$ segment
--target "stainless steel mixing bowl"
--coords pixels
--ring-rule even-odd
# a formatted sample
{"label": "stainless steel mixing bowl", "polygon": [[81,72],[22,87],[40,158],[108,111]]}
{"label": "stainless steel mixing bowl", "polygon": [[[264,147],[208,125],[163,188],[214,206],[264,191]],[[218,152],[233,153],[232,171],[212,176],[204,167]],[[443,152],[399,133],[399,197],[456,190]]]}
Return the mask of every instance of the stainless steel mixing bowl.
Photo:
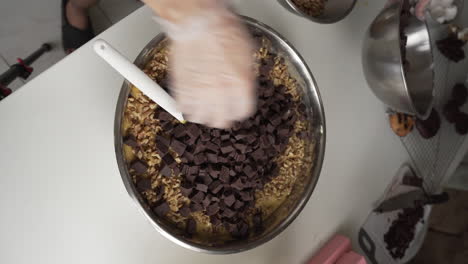
{"label": "stainless steel mixing bowl", "polygon": [[383,9],[371,24],[365,36],[362,54],[362,60],[365,77],[374,94],[385,104],[397,111],[413,115],[423,119],[429,115],[434,101],[434,87],[433,58],[430,37],[426,23],[418,20],[414,15],[409,20],[409,25],[404,29],[408,39],[406,47],[406,55],[409,65],[404,69],[402,61],[402,55],[400,45],[400,17],[402,5],[398,2]]}
{"label": "stainless steel mixing bowl", "polygon": [[[245,240],[236,241],[227,243],[215,243],[211,241],[195,240],[186,238],[183,231],[154,215],[134,186],[123,155],[123,132],[122,123],[125,109],[131,86],[127,81],[123,83],[117,105],[115,121],[115,148],[118,166],[125,186],[129,194],[136,204],[138,208],[158,231],[168,239],[184,247],[200,252],[220,254],[236,253],[254,248],[274,238],[280,233],[297,217],[308,201],[317,183],[323,162],[325,146],[325,120],[322,103],[316,83],[309,69],[303,59],[290,43],[269,27],[251,18],[243,17],[244,22],[253,30],[263,35],[272,42],[273,50],[283,56],[290,70],[303,92],[303,101],[306,106],[311,134],[310,140],[312,144],[306,151],[313,161],[313,165],[310,171],[304,171],[304,180],[297,181],[290,196],[270,217],[264,220],[265,230]],[[161,34],[148,43],[136,59],[135,64],[141,68],[148,62],[159,43],[164,40],[165,36]]]}
{"label": "stainless steel mixing bowl", "polygon": [[357,1],[358,0],[327,0],[325,4],[325,8],[322,15],[315,17],[308,15],[304,12],[291,0],[278,0],[279,3],[289,11],[297,15],[301,16],[310,20],[314,22],[324,24],[328,24],[335,23],[345,18],[353,9]]}

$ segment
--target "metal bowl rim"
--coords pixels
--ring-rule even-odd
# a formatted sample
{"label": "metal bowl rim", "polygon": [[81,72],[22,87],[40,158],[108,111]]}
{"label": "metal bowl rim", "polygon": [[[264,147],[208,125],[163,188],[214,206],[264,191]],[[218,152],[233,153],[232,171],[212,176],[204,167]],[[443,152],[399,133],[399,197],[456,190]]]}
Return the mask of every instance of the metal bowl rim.
{"label": "metal bowl rim", "polygon": [[357,0],[353,0],[353,3],[343,15],[337,17],[332,19],[322,19],[310,16],[305,13],[290,0],[278,0],[284,2],[293,10],[301,16],[310,20],[317,23],[324,24],[332,24],[340,21],[347,17],[350,14],[354,8],[357,2]]}
{"label": "metal bowl rim", "polygon": [[[241,16],[241,19],[249,25],[266,32],[275,37],[287,54],[296,56],[298,60],[294,66],[303,70],[307,75],[302,78],[308,82],[311,98],[314,104],[314,118],[316,118],[320,131],[320,136],[316,138],[314,153],[316,154],[312,170],[312,176],[311,183],[305,188],[302,196],[295,207],[280,223],[277,227],[257,240],[252,241],[248,241],[240,246],[230,247],[220,247],[220,248],[205,246],[178,238],[158,224],[149,211],[145,209],[145,205],[139,199],[140,195],[136,189],[130,178],[122,150],[123,146],[121,126],[122,122],[124,109],[131,86],[127,81],[124,81],[118,98],[114,123],[114,137],[116,158],[121,177],[125,187],[129,195],[138,209],[150,222],[156,230],[169,240],[185,248],[198,252],[213,254],[229,254],[243,252],[257,247],[273,239],[283,231],[293,222],[303,209],[307,203],[316,187],[321,171],[325,154],[326,134],[326,126],[323,105],[316,81],[302,56],[298,52],[289,42],[275,30],[261,22],[249,17]],[[148,51],[151,51],[155,43],[160,43],[166,36],[162,33],[155,37],[144,47],[135,60],[136,62],[144,57]]]}
{"label": "metal bowl rim", "polygon": [[[410,92],[406,79],[406,71],[404,70],[402,58],[401,50],[402,49],[398,48],[399,59],[400,63],[400,70],[402,79],[405,89],[405,93],[409,101],[410,106],[413,112],[417,118],[424,120],[429,116],[434,105],[435,97],[434,93],[435,91],[435,83],[434,85],[435,78],[435,74],[434,69],[432,69],[431,94],[431,100],[428,105],[424,112],[419,111],[422,109],[417,109],[414,102],[414,99]],[[430,46],[430,57],[433,65],[434,63],[434,58],[432,42],[431,36],[428,25],[426,21],[421,21],[425,28],[425,32],[427,33],[429,46]],[[400,37],[401,35],[401,10],[403,6],[403,1],[399,5],[399,11],[397,16],[398,22],[398,31]],[[400,44],[401,38],[398,43]]]}

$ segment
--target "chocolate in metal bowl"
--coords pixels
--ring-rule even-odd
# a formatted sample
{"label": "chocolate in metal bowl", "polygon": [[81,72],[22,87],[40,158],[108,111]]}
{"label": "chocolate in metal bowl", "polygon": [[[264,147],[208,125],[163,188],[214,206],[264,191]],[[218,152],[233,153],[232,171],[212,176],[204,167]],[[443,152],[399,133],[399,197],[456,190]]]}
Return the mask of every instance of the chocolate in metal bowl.
{"label": "chocolate in metal bowl", "polygon": [[[302,96],[301,100],[306,107],[305,112],[309,129],[309,136],[307,140],[311,142],[305,150],[306,154],[312,161],[312,166],[307,166],[311,169],[303,172],[304,179],[295,183],[290,194],[268,218],[263,220],[263,231],[251,235],[245,239],[226,242],[217,242],[209,239],[191,238],[184,235],[184,231],[176,227],[168,221],[155,215],[149,207],[133,183],[123,151],[123,138],[124,134],[123,123],[124,113],[132,85],[125,81],[122,87],[117,105],[115,121],[115,148],[117,161],[121,176],[127,191],[136,204],[139,210],[162,235],[181,246],[195,251],[216,254],[225,254],[236,253],[255,248],[271,240],[284,230],[297,217],[308,201],[317,183],[323,162],[325,146],[325,117],[319,92],[315,81],[305,62],[291,44],[271,28],[251,18],[241,17],[252,32],[260,34],[270,41],[272,47],[284,60],[289,69],[290,73],[296,80]],[[136,65],[143,68],[151,58],[156,48],[166,38],[162,33],[150,41],[135,60]]]}

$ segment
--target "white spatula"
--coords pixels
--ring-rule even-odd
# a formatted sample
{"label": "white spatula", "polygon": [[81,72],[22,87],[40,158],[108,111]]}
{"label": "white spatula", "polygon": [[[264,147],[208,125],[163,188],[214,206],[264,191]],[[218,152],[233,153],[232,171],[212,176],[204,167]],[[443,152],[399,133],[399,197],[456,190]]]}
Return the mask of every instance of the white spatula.
{"label": "white spatula", "polygon": [[174,99],[140,69],[121,54],[108,43],[101,39],[95,41],[93,46],[95,52],[126,79],[141,91],[152,100],[181,122],[185,122],[181,112],[177,110],[176,103]]}

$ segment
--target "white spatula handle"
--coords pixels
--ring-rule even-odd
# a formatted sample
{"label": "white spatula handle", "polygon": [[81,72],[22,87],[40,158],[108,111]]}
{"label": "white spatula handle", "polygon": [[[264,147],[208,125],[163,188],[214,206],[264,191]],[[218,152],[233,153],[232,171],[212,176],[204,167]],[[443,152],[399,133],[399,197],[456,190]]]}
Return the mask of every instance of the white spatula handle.
{"label": "white spatula handle", "polygon": [[180,121],[184,121],[182,113],[177,110],[176,103],[174,99],[140,69],[121,54],[108,43],[101,39],[94,41],[94,51],[126,79],[151,99]]}

